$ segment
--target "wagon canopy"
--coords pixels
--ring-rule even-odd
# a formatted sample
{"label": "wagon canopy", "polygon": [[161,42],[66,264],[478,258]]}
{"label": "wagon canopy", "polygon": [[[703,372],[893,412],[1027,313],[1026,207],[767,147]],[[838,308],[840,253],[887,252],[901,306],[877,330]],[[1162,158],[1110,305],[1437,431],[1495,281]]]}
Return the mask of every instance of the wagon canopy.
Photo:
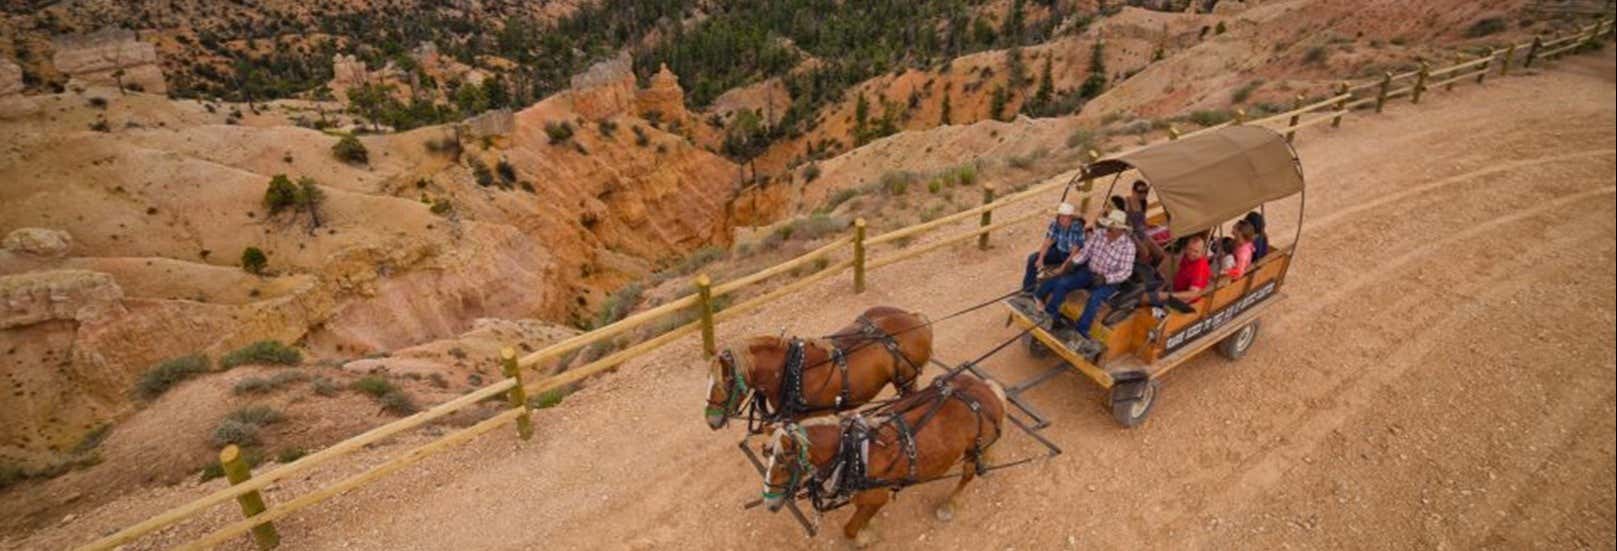
{"label": "wagon canopy", "polygon": [[1101,160],[1090,166],[1090,177],[1108,176],[1134,168],[1152,185],[1169,217],[1169,229],[1174,236],[1190,235],[1230,220],[1269,201],[1285,198],[1303,190],[1303,175],[1293,151],[1282,135],[1265,128],[1253,126],[1229,126],[1199,135]]}

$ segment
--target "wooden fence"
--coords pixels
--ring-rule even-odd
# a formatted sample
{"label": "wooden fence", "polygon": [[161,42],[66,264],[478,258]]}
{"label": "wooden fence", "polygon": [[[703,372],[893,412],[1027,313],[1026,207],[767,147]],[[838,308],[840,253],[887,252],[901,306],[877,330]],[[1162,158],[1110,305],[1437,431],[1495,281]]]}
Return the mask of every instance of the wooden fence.
{"label": "wooden fence", "polygon": [[[867,238],[865,220],[856,220],[848,234],[791,260],[750,275],[716,285],[705,274],[695,277],[691,294],[520,357],[508,347],[499,358],[506,378],[434,407],[378,427],[277,468],[248,477],[245,465],[230,465],[232,485],[91,542],[80,550],[109,550],[233,500],[240,502],[246,517],[179,547],[202,550],[251,532],[260,548],[272,548],[279,541],[269,523],[379,478],[514,421],[523,440],[531,438],[532,428],[526,395],[561,389],[619,366],[675,340],[700,332],[704,354],[710,357],[716,352],[715,326],[852,268],[854,292],[864,292],[866,271],[976,238],[979,248],[987,248],[990,233],[1049,213],[1038,210],[994,223],[992,212],[1061,188],[1082,168],[996,200],[993,188],[985,189],[982,205],[940,218]],[[1378,114],[1391,100],[1407,96],[1418,105],[1429,90],[1473,79],[1480,85],[1492,71],[1505,76],[1515,67],[1530,67],[1597,40],[1612,30],[1609,18],[1567,36],[1542,37],[1438,69],[1423,63],[1420,69],[1357,84],[1342,82],[1330,97],[1309,104],[1299,95],[1292,110],[1250,121],[1239,109],[1233,120],[1184,135],[1170,125],[1167,139],[1176,140],[1232,125],[1285,125],[1275,129],[1293,139],[1297,130],[1329,121],[1337,127],[1346,113],[1373,105]],[[281,504],[265,508],[260,491],[274,483],[302,473],[400,433],[503,394],[510,408],[501,413],[412,449],[377,466]],[[662,334],[560,374],[524,383],[524,370],[535,372],[586,346],[606,341],[652,322],[695,312],[694,320]],[[824,266],[810,275],[718,311],[715,300],[787,273],[814,267],[818,263]],[[910,239],[977,216],[975,228],[911,247],[903,247]],[[1077,194],[1085,213],[1095,193],[1089,178],[1083,178]],[[868,259],[870,248],[891,242],[901,249],[875,260]],[[833,261],[831,257],[846,251],[848,257]],[[1090,151],[1091,163],[1100,155]]]}

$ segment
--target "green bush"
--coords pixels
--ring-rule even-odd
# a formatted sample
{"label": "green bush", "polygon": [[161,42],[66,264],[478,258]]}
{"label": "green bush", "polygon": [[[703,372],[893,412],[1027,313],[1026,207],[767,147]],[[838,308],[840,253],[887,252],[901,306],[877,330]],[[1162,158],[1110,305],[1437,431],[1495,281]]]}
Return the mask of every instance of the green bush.
{"label": "green bush", "polygon": [[1092,131],[1085,129],[1076,129],[1066,138],[1066,146],[1070,149],[1078,149],[1083,152],[1094,148],[1095,135]]}
{"label": "green bush", "polygon": [[217,448],[232,444],[244,447],[257,445],[259,441],[258,435],[259,429],[258,425],[234,420],[226,418],[217,425],[212,436],[212,442]]}
{"label": "green bush", "polygon": [[557,388],[533,396],[528,399],[528,406],[532,409],[545,409],[553,407],[562,403],[567,396],[571,393],[571,389],[567,388]]}
{"label": "green bush", "polygon": [[272,407],[263,405],[254,405],[236,409],[228,414],[225,419],[259,426],[280,423],[285,417],[281,412]]}
{"label": "green bush", "polygon": [[297,365],[301,363],[302,359],[301,353],[296,349],[274,340],[262,340],[232,351],[221,358],[220,365],[224,370],[247,364],[284,365]]}
{"label": "green bush", "polygon": [[935,195],[941,192],[943,185],[943,180],[940,178],[936,178],[928,181],[928,192]]}
{"label": "green bush", "polygon": [[285,174],[276,174],[270,181],[263,197],[263,205],[272,216],[289,207],[295,206],[298,202],[298,189]]}
{"label": "green bush", "polygon": [[384,411],[397,415],[408,415],[419,411],[411,396],[401,391],[394,391],[381,396],[378,400]]}
{"label": "green bush", "polygon": [[232,392],[237,395],[266,393],[274,389],[274,385],[271,384],[269,380],[257,377],[249,377],[238,381],[232,388]]}
{"label": "green bush", "polygon": [[1240,87],[1232,93],[1232,101],[1235,103],[1244,103],[1250,98],[1251,94],[1264,84],[1264,80],[1253,80]]}
{"label": "green bush", "polygon": [[1324,46],[1315,46],[1310,48],[1306,51],[1302,60],[1304,64],[1311,65],[1319,65],[1324,63],[1327,59],[1329,55],[1329,50]]}
{"label": "green bush", "polygon": [[570,140],[574,134],[574,127],[570,122],[564,121],[552,121],[545,124],[544,129],[551,145],[556,145]]}
{"label": "green bush", "polygon": [[472,159],[469,161],[475,182],[481,187],[489,187],[495,183],[493,173],[485,163],[477,159]]}
{"label": "green bush", "polygon": [[347,163],[362,164],[368,163],[368,150],[358,139],[353,136],[344,136],[333,146],[332,151],[336,158]]}
{"label": "green bush", "polygon": [[615,322],[626,316],[629,312],[639,301],[644,291],[643,287],[637,283],[632,283],[619,289],[608,296],[598,314],[593,327],[599,328]]}
{"label": "green bush", "polygon": [[496,165],[496,172],[505,183],[513,183],[517,181],[517,174],[513,165],[504,159],[500,159]]}
{"label": "green bush", "polygon": [[370,396],[374,398],[379,398],[391,393],[397,392],[398,388],[384,377],[376,375],[368,375],[352,383],[352,388],[362,393]]}
{"label": "green bush", "polygon": [[1220,35],[1225,34],[1228,30],[1225,22],[1221,21],[1216,24],[1215,30],[1215,34]]}
{"label": "green bush", "polygon": [[139,397],[146,400],[154,399],[179,383],[211,369],[211,361],[204,355],[191,355],[165,360],[142,374],[137,381],[136,392]]}
{"label": "green bush", "polygon": [[244,271],[256,275],[263,275],[267,265],[267,255],[260,249],[256,247],[247,247],[242,253],[240,262]]}
{"label": "green bush", "polygon": [[812,182],[819,178],[821,174],[821,169],[818,163],[810,162],[805,168],[803,172],[804,182]]}
{"label": "green bush", "polygon": [[597,123],[597,129],[602,136],[610,138],[614,135],[618,126],[616,122],[609,120],[602,120]]}
{"label": "green bush", "polygon": [[977,176],[977,169],[975,165],[967,164],[954,168],[952,174],[956,182],[962,186],[971,186],[976,182]]}
{"label": "green bush", "polygon": [[437,215],[446,216],[454,210],[453,205],[448,199],[442,198],[434,199],[429,209],[429,211]]}
{"label": "green bush", "polygon": [[1233,114],[1227,110],[1197,110],[1190,113],[1190,121],[1204,127],[1209,127],[1218,125],[1229,121],[1233,118]]}
{"label": "green bush", "polygon": [[906,193],[909,185],[917,179],[916,174],[906,171],[891,171],[883,174],[880,180],[880,186],[885,193],[892,196],[902,195]]}
{"label": "green bush", "polygon": [[295,447],[284,448],[278,453],[276,458],[277,462],[284,465],[295,461],[307,455],[307,451],[302,448]]}

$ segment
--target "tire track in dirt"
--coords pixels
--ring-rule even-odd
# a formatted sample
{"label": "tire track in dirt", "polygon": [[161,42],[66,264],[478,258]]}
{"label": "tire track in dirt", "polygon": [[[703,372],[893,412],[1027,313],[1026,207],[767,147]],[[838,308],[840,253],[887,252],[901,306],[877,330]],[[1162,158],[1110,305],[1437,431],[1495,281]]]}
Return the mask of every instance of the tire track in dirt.
{"label": "tire track in dirt", "polygon": [[[1331,407],[1303,417],[1283,428],[1287,441],[1266,446],[1242,463],[1238,471],[1223,477],[1223,492],[1212,499],[1215,503],[1176,515],[1171,523],[1187,529],[1197,523],[1191,516],[1205,509],[1231,509],[1238,504],[1252,500],[1276,484],[1289,469],[1304,462],[1327,435],[1366,409],[1374,406],[1371,400],[1376,392],[1392,381],[1402,378],[1436,347],[1480,304],[1517,293],[1538,282],[1534,268],[1549,269],[1544,260],[1564,256],[1565,248],[1601,236],[1605,228],[1588,222],[1609,219],[1611,213],[1603,209],[1586,215],[1575,221],[1568,220],[1553,229],[1569,227],[1584,231],[1556,232],[1558,238],[1536,254],[1520,256],[1494,265],[1491,271],[1474,273],[1465,287],[1451,291],[1454,295],[1466,299],[1441,317],[1414,323],[1420,330],[1405,334],[1405,342],[1392,350],[1377,370],[1363,370],[1353,373],[1311,399],[1331,401]],[[1498,224],[1517,224],[1537,218],[1548,218],[1559,204],[1550,204]],[[1617,187],[1597,190],[1566,198],[1561,204],[1617,191]],[[1381,271],[1383,276],[1409,266],[1416,259],[1441,260],[1428,255],[1411,255],[1400,267]],[[1577,417],[1565,414],[1540,421],[1543,425],[1558,426]],[[1450,241],[1481,238],[1483,232],[1469,232]],[[1586,400],[1584,406],[1570,409],[1571,413],[1581,413],[1598,400]],[[1562,266],[1579,260],[1557,258]],[[1199,548],[1206,542],[1193,540]]]}

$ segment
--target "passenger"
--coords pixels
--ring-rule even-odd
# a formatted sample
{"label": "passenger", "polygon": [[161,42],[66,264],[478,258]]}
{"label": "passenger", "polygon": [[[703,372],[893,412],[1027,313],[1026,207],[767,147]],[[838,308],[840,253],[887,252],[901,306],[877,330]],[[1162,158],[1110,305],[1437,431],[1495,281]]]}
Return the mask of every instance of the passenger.
{"label": "passenger", "polygon": [[1132,195],[1128,197],[1124,210],[1127,214],[1130,227],[1136,236],[1144,240],[1148,229],[1147,218],[1147,213],[1149,205],[1149,197],[1150,187],[1148,183],[1142,180],[1136,180],[1132,185]]}
{"label": "passenger", "polygon": [[1253,243],[1254,247],[1253,254],[1253,261],[1259,261],[1269,253],[1269,238],[1266,232],[1266,225],[1263,215],[1256,211],[1252,211],[1243,219],[1254,228],[1255,236]]}
{"label": "passenger", "polygon": [[1048,227],[1043,243],[1038,252],[1029,255],[1027,262],[1021,287],[1024,295],[1031,295],[1038,280],[1038,271],[1061,267],[1082,249],[1084,241],[1084,221],[1076,216],[1075,207],[1069,203],[1061,203],[1058,207],[1055,219]]}
{"label": "passenger", "polygon": [[1255,233],[1250,223],[1242,220],[1235,224],[1235,243],[1233,251],[1233,266],[1225,273],[1230,279],[1239,279],[1245,275],[1253,260]]}
{"label": "passenger", "polygon": [[1198,301],[1202,293],[1209,285],[1212,272],[1206,252],[1206,237],[1200,234],[1189,236],[1185,243],[1178,269],[1174,277],[1173,287],[1170,296],[1186,303],[1194,303]]}
{"label": "passenger", "polygon": [[1089,330],[1101,304],[1118,291],[1118,286],[1127,280],[1132,274],[1136,258],[1135,240],[1129,235],[1126,215],[1123,211],[1113,210],[1097,221],[1097,227],[1090,235],[1088,244],[1071,261],[1073,268],[1070,273],[1049,283],[1045,311],[1050,317],[1052,331],[1065,327],[1065,321],[1060,312],[1060,308],[1068,293],[1082,289],[1089,290],[1088,300],[1074,327],[1080,336],[1089,338]]}
{"label": "passenger", "polygon": [[1234,252],[1237,244],[1235,238],[1226,236],[1219,239],[1217,246],[1213,248],[1213,256],[1219,259],[1217,274],[1226,275],[1234,269],[1236,263]]}

